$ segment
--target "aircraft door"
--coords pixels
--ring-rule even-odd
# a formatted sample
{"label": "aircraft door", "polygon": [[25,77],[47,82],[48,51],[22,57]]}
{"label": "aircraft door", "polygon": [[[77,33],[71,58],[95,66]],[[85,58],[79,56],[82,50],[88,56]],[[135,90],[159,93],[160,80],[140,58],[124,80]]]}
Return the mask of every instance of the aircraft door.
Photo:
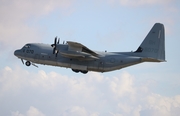
{"label": "aircraft door", "polygon": [[98,69],[101,71],[105,70],[104,69],[104,61],[100,60],[98,64]]}
{"label": "aircraft door", "polygon": [[35,54],[34,60],[37,64],[39,60],[39,54]]}

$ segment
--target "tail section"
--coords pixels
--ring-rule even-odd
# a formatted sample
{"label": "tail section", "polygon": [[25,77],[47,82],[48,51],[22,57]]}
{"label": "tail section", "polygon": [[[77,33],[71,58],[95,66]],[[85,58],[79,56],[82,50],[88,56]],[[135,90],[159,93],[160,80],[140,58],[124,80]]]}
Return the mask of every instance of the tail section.
{"label": "tail section", "polygon": [[152,28],[148,34],[139,47],[134,53],[136,55],[142,57],[143,60],[146,61],[157,62],[161,62],[165,61],[165,34],[164,25],[159,23],[156,23]]}

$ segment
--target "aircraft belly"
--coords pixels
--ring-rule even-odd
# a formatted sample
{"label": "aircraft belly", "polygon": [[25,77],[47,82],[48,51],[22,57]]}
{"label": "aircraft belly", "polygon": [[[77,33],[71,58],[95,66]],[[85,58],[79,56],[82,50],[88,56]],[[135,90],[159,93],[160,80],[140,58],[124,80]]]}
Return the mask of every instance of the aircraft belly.
{"label": "aircraft belly", "polygon": [[105,72],[108,71],[116,70],[127,67],[128,66],[134,65],[140,63],[141,63],[141,58],[139,57],[133,57],[129,56],[131,57],[127,56],[128,57],[119,57],[118,61],[117,58],[115,63],[112,63],[106,62],[104,66],[104,70]]}
{"label": "aircraft belly", "polygon": [[44,60],[45,61],[41,61],[45,64],[50,65],[57,66],[57,62],[56,61]]}
{"label": "aircraft belly", "polygon": [[104,63],[103,65],[104,61],[103,63],[101,58],[100,60],[89,61],[88,64],[88,68],[87,66],[88,70],[89,71],[93,71],[100,72],[104,72],[103,68],[104,70]]}
{"label": "aircraft belly", "polygon": [[141,58],[139,57],[129,57],[124,60],[119,61],[121,62],[121,68],[124,68],[128,66],[134,65],[140,63],[141,63]]}
{"label": "aircraft belly", "polygon": [[74,69],[82,70],[86,71],[87,70],[87,66],[74,64],[71,64],[71,68]]}
{"label": "aircraft belly", "polygon": [[57,63],[58,66],[69,68],[74,69],[80,70],[89,71],[89,66],[93,65],[92,64],[92,61],[80,61],[76,59],[62,58],[63,59],[59,59]]}
{"label": "aircraft belly", "polygon": [[34,59],[29,57],[22,57],[22,59],[24,59],[28,61],[34,61]]}
{"label": "aircraft belly", "polygon": [[70,64],[68,63],[61,62],[57,62],[57,64],[58,66],[63,67],[70,68]]}
{"label": "aircraft belly", "polygon": [[58,57],[57,59],[54,55],[52,56],[51,54],[45,53],[41,53],[39,54],[35,54],[34,59],[33,58],[34,63],[42,64],[47,65],[57,66],[57,61]]}
{"label": "aircraft belly", "polygon": [[57,66],[63,67],[70,68],[71,64],[71,60],[68,58],[61,57],[59,58],[58,58],[57,62]]}

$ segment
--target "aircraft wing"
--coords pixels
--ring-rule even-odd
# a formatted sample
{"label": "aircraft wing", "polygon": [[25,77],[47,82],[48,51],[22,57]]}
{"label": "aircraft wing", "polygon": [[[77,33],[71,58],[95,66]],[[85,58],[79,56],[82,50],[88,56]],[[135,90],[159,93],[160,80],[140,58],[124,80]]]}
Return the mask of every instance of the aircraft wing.
{"label": "aircraft wing", "polygon": [[85,46],[79,43],[70,41],[67,41],[68,46],[68,50],[66,51],[60,51],[60,54],[65,57],[77,59],[82,60],[92,60],[99,59],[98,56],[99,55],[95,52],[91,50]]}
{"label": "aircraft wing", "polygon": [[99,55],[85,46],[79,43],[70,41],[67,41],[69,47],[68,50],[71,51],[78,51],[87,53],[95,56]]}

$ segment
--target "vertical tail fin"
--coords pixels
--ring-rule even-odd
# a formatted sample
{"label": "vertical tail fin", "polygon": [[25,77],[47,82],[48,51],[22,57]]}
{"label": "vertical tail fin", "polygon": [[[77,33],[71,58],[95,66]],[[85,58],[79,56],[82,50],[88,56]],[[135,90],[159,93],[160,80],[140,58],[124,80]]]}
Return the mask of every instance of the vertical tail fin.
{"label": "vertical tail fin", "polygon": [[135,55],[142,57],[145,61],[160,62],[165,61],[165,34],[164,25],[159,23],[156,23],[152,28],[144,40],[139,47],[134,53],[135,53]]}

